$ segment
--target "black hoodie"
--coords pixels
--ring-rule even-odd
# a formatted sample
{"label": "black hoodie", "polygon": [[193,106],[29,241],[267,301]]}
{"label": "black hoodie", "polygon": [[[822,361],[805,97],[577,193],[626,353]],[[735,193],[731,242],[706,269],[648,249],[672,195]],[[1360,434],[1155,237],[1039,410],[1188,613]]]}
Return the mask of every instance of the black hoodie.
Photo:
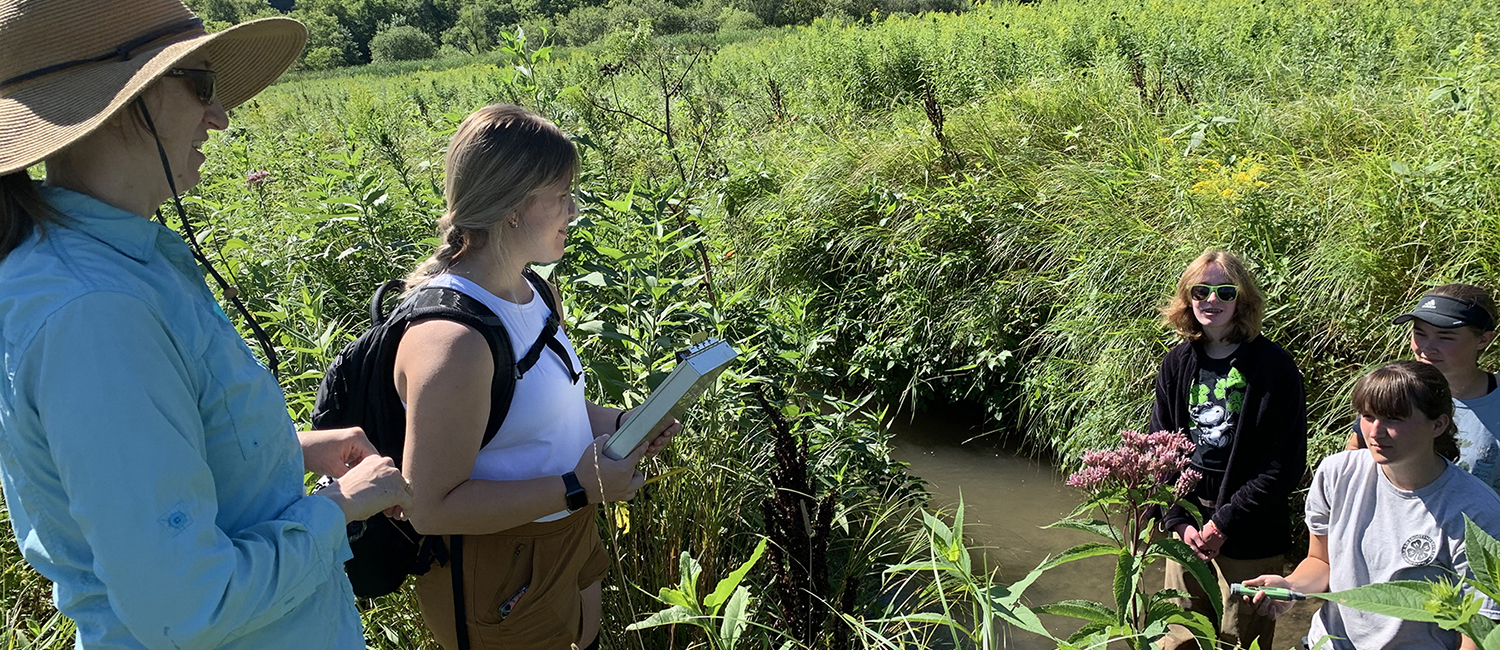
{"label": "black hoodie", "polygon": [[[1229,461],[1212,510],[1204,512],[1227,537],[1220,554],[1234,559],[1260,559],[1285,553],[1291,545],[1290,496],[1306,473],[1307,422],[1305,393],[1301,374],[1290,355],[1280,346],[1260,335],[1240,347],[1236,363],[1246,382],[1246,404],[1236,426]],[[1184,342],[1171,349],[1163,360],[1155,385],[1155,400],[1149,429],[1187,433],[1195,424],[1189,412],[1189,393],[1197,378],[1200,343]],[[1198,525],[1184,508],[1175,505],[1162,520],[1168,530],[1184,523]]]}

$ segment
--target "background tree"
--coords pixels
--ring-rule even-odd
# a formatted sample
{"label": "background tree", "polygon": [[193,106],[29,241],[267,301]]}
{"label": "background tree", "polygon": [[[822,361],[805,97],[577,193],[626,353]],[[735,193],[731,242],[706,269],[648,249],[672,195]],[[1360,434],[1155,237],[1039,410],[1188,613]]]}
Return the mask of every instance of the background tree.
{"label": "background tree", "polygon": [[502,29],[509,29],[523,17],[512,3],[499,0],[469,0],[458,10],[456,20],[452,26],[442,33],[442,43],[472,54],[482,53],[494,48],[498,42],[498,32]]}
{"label": "background tree", "polygon": [[209,31],[219,31],[235,23],[265,17],[282,15],[281,11],[274,7],[266,0],[187,0],[186,4],[203,20]]}
{"label": "background tree", "polygon": [[309,31],[309,40],[302,54],[301,67],[305,69],[316,70],[330,69],[345,66],[354,62],[357,50],[352,34],[336,17],[321,11],[300,9],[291,13],[292,17],[304,23]]}
{"label": "background tree", "polygon": [[381,31],[369,42],[373,61],[378,62],[416,60],[433,57],[436,52],[436,45],[431,37],[413,25],[398,24]]}

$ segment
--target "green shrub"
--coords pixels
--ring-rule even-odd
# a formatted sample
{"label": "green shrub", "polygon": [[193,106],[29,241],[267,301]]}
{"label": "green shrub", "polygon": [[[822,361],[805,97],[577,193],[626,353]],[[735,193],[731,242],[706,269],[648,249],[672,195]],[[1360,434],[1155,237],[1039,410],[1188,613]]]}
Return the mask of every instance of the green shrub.
{"label": "green shrub", "polygon": [[632,29],[636,26],[646,24],[651,26],[651,33],[659,35],[680,33],[688,29],[690,16],[687,11],[664,0],[613,0],[609,6],[610,17],[609,21],[613,30]]}
{"label": "green shrub", "polygon": [[328,47],[319,47],[306,49],[302,55],[301,68],[315,71],[331,69],[344,66],[346,62],[344,53],[336,48]]}
{"label": "green shrub", "polygon": [[756,15],[748,11],[731,7],[724,7],[716,17],[719,31],[733,31],[757,29],[764,27],[764,22]]}
{"label": "green shrub", "polygon": [[493,0],[482,0],[462,6],[458,12],[457,19],[453,25],[442,34],[442,43],[475,54],[489,51],[498,44],[497,35],[500,30],[509,28],[521,19],[521,15],[512,3]]}
{"label": "green shrub", "polygon": [[612,14],[609,9],[601,6],[587,6],[575,9],[559,20],[554,36],[560,43],[567,45],[581,45],[593,42],[611,31],[614,26],[611,22]]}
{"label": "green shrub", "polygon": [[435,56],[437,48],[432,38],[416,27],[408,25],[397,25],[378,33],[370,42],[371,55],[374,62],[404,61],[426,59]]}
{"label": "green shrub", "polygon": [[295,11],[290,16],[302,22],[308,29],[308,42],[301,57],[301,67],[310,70],[325,70],[348,65],[354,62],[356,49],[352,35],[336,18],[326,13],[314,11]]}

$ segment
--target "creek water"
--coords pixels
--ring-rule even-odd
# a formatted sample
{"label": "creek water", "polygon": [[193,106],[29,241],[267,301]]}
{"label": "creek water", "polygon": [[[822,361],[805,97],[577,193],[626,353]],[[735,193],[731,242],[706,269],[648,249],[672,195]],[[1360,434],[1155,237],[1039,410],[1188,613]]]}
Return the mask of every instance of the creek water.
{"label": "creek water", "polygon": [[[994,436],[986,436],[981,412],[960,407],[930,409],[914,418],[899,414],[891,425],[895,434],[893,458],[909,465],[909,472],[926,480],[932,497],[931,506],[952,509],[963,497],[966,526],[972,549],[981,550],[988,565],[999,569],[999,581],[1008,584],[1023,577],[1046,558],[1072,546],[1098,539],[1084,532],[1041,528],[1066,516],[1078,505],[1080,493],[1064,484],[1065,476],[1048,461],[1032,459],[989,441]],[[1072,598],[1107,602],[1112,599],[1113,560],[1102,557],[1079,560],[1048,571],[1026,591],[1026,602],[1035,606]],[[1312,607],[1300,606],[1278,622],[1275,649],[1296,648],[1310,621]],[[1004,648],[1048,650],[1057,647],[1041,637],[1012,629],[1002,641]],[[1077,620],[1043,615],[1042,620],[1050,632],[1064,638],[1081,626]],[[1146,578],[1148,589],[1162,588],[1162,568],[1157,562]]]}

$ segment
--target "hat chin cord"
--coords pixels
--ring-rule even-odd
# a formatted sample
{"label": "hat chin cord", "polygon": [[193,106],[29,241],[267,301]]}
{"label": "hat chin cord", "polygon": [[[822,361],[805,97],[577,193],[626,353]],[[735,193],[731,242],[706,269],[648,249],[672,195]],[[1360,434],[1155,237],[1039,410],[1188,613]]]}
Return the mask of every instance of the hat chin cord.
{"label": "hat chin cord", "polygon": [[[279,361],[269,337],[240,299],[237,290],[229,284],[211,264],[201,249],[189,219],[180,199],[168,158],[146,105],[141,97],[137,97],[135,101],[155,142],[172,196],[173,202],[185,233],[184,237],[193,256],[214,279],[221,288],[224,296],[232,302],[239,312],[243,315],[265,354],[270,370],[279,382]],[[156,213],[157,220],[166,225],[159,208]]]}

